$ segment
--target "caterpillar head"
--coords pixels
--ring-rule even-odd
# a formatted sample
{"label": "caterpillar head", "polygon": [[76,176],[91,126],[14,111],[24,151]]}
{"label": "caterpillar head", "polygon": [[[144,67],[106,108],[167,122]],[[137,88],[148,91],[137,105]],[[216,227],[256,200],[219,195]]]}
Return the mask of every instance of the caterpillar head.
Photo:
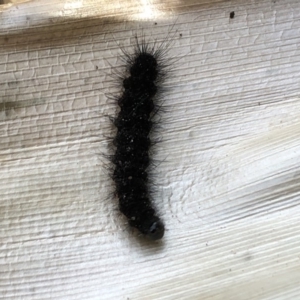
{"label": "caterpillar head", "polygon": [[161,220],[158,217],[154,216],[150,216],[152,217],[147,217],[141,218],[138,222],[134,221],[130,221],[130,225],[136,228],[143,234],[148,238],[152,240],[157,240],[161,239],[164,235],[164,229],[165,231],[164,225]]}
{"label": "caterpillar head", "polygon": [[152,240],[158,240],[162,238],[164,234],[164,226],[162,222],[157,218],[159,220],[155,220],[150,226],[146,235],[148,237]]}

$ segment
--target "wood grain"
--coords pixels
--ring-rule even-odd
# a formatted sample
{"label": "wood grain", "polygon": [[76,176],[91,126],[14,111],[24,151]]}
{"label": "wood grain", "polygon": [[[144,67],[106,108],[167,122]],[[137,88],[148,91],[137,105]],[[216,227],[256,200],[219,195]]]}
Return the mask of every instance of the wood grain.
{"label": "wood grain", "polygon": [[[55,1],[35,0],[0,6],[0,184],[0,295],[2,299],[212,299],[300,299],[300,204],[300,117],[299,75],[300,67],[300,4],[298,0],[166,1],[141,2],[137,1]],[[107,116],[115,113],[116,107],[107,97],[119,89],[113,74],[124,70],[120,48],[131,49],[135,33],[143,34],[148,41],[162,41],[169,35],[173,42],[169,55],[178,59],[166,83],[165,106],[159,136],[163,141],[156,146],[154,156],[159,163],[155,169],[155,202],[168,229],[161,243],[148,243],[131,231],[118,211],[104,153],[110,154],[109,137],[113,131]],[[236,15],[230,20],[232,10]]]}

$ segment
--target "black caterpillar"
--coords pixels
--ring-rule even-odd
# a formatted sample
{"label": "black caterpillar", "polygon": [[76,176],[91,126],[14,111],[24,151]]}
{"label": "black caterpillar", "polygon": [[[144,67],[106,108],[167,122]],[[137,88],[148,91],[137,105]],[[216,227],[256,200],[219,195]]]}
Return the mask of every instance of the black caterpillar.
{"label": "black caterpillar", "polygon": [[160,107],[156,104],[162,90],[161,85],[165,77],[166,65],[164,61],[166,51],[170,45],[163,42],[159,47],[151,47],[146,43],[144,39],[140,42],[135,35],[136,44],[133,54],[129,54],[123,48],[124,58],[127,65],[128,77],[123,80],[123,92],[121,96],[116,99],[120,110],[118,116],[112,121],[117,129],[117,133],[114,139],[115,153],[112,157],[112,161],[115,167],[112,176],[115,183],[117,196],[119,200],[119,206],[120,210],[128,219],[131,226],[137,229],[143,234],[153,240],[157,240],[162,238],[164,234],[164,224],[157,215],[153,206],[151,199],[147,169],[151,163],[149,150],[154,143],[150,139],[149,135],[155,123],[153,119]]}

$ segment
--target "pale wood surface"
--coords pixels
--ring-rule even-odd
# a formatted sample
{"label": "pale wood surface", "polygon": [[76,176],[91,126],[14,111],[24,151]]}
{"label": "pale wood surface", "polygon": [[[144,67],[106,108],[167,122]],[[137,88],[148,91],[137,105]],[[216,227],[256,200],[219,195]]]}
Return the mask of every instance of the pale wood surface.
{"label": "pale wood surface", "polygon": [[[300,88],[300,2],[296,0],[169,1],[165,3],[140,1],[39,1],[0,6],[0,164],[1,191],[0,208],[0,299],[249,299],[300,299],[300,190]],[[171,29],[174,43],[169,53],[170,57],[181,57],[166,84],[168,88],[164,98],[166,108],[160,130],[162,141],[156,147],[155,158],[162,162],[155,168],[157,188],[155,200],[167,229],[163,242],[150,244],[135,236],[128,228],[125,219],[118,213],[116,200],[111,196],[112,184],[103,153],[109,153],[108,137],[111,133],[111,125],[106,115],[115,113],[115,105],[107,99],[107,94],[117,90],[117,84],[111,76],[112,72],[123,70],[118,43],[130,50],[135,32],[144,34],[147,39],[162,41]],[[228,18],[230,11],[235,11],[235,19]]]}

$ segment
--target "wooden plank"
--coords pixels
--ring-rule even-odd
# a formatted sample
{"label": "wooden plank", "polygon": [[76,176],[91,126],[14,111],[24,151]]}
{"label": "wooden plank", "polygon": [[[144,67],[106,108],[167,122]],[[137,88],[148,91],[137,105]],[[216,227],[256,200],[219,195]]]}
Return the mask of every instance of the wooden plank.
{"label": "wooden plank", "polygon": [[[298,0],[222,1],[169,1],[163,4],[159,1],[148,2],[130,1],[53,1],[35,0],[0,7],[0,187],[2,196],[0,200],[0,293],[2,299],[266,299],[300,299],[300,238],[299,207],[300,151],[299,138],[300,4]],[[118,209],[104,154],[110,153],[109,138],[113,128],[106,116],[115,113],[116,107],[106,96],[119,90],[118,84],[111,74],[124,71],[119,45],[131,50],[135,33],[143,34],[148,41],[163,41],[168,35],[173,41],[169,57],[180,57],[165,84],[167,88],[163,99],[166,107],[158,135],[163,140],[155,148],[155,159],[161,161],[155,169],[156,205],[166,225],[166,233],[162,243],[149,243],[132,233]]]}

